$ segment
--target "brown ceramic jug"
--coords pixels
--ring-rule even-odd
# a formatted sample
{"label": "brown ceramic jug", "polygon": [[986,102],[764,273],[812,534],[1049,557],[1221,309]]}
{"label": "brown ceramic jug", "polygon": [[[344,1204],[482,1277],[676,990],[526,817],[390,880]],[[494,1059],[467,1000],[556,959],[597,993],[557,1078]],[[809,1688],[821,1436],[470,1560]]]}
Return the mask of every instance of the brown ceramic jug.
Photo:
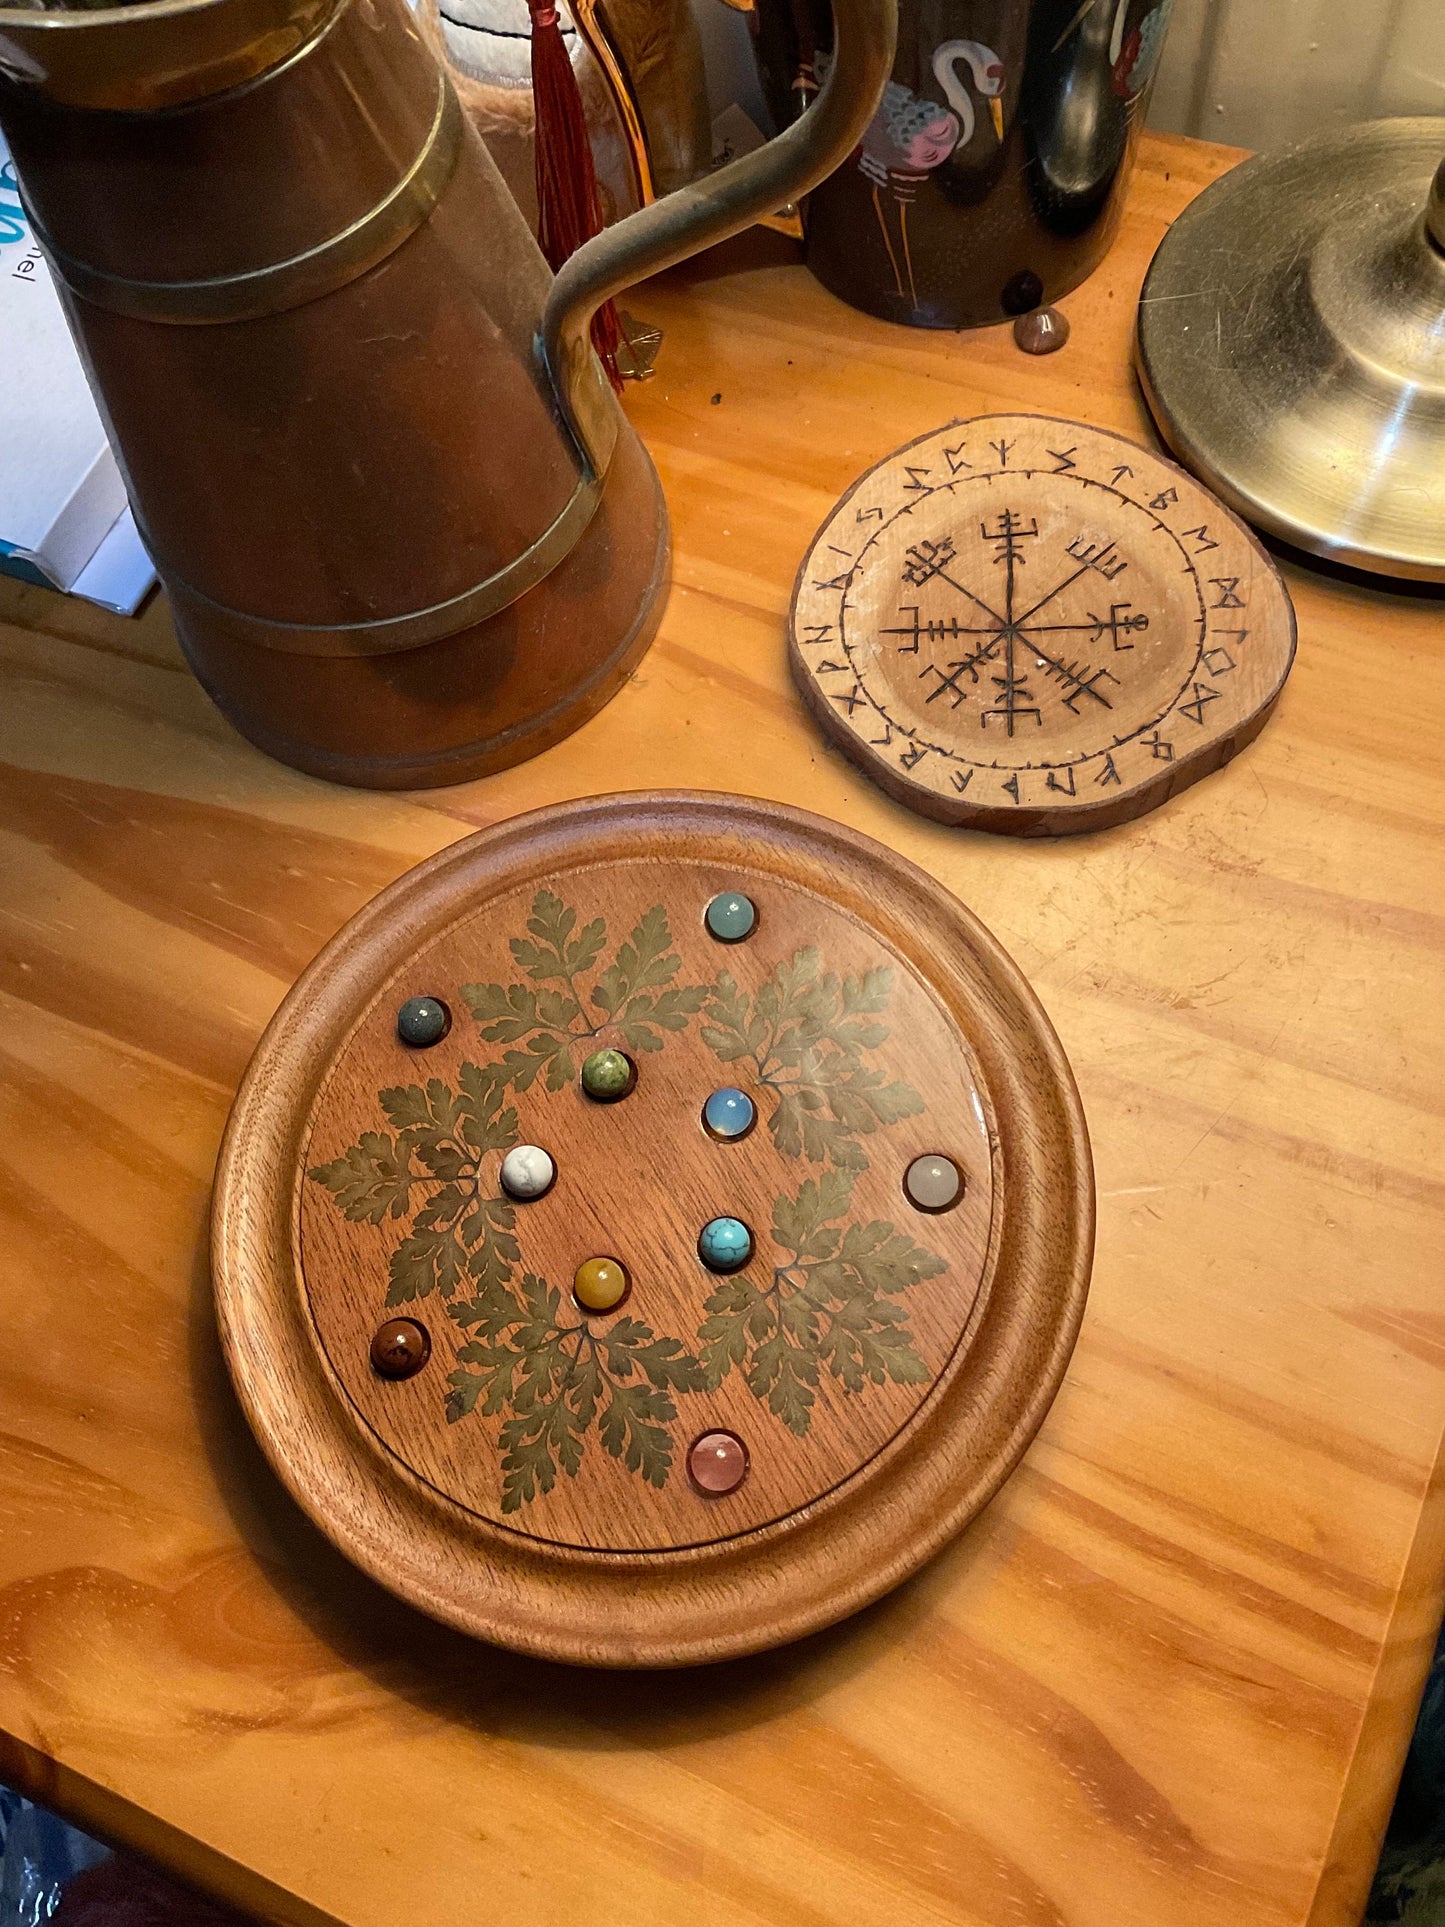
{"label": "brown ceramic jug", "polygon": [[181,644],[200,681],[239,730],[278,759],[338,781],[384,788],[447,783],[499,769],[546,748],[598,710],[651,641],[667,580],[667,518],[650,461],[622,414],[590,347],[590,319],[601,302],[802,193],[848,153],[869,121],[892,62],[896,0],[837,0],[838,58],[832,79],[807,117],[764,149],[636,214],[585,245],[554,281],[482,143],[465,123],[403,0],[145,0],[91,11],[0,6],[0,123],[126,475],[138,521],[169,596]]}

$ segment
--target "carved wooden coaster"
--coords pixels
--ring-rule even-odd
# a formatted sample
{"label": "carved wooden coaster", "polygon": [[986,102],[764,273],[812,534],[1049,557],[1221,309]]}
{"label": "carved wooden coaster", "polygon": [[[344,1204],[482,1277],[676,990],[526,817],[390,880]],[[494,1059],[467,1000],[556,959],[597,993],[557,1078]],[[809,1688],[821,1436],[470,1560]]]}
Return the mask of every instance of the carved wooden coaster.
{"label": "carved wooden coaster", "polygon": [[1224,764],[1261,730],[1279,696],[1294,656],[1295,615],[1277,570],[1248,529],[1182,469],[1111,433],[1066,420],[999,414],[951,424],[887,456],[856,483],[824,523],[798,573],[790,618],[790,658],[801,693],[826,732],[877,784],[914,810],[945,822],[1012,834],[1053,834],[1102,828],[1138,816]]}
{"label": "carved wooden coaster", "polygon": [[402,878],[348,925],[301,978],[263,1038],[237,1098],[216,1178],[213,1260],[222,1341],[246,1413],[283,1481],[340,1548],[388,1587],[464,1630],[555,1659],[617,1666],[691,1664],[778,1644],[844,1616],[902,1580],[972,1517],[1016,1462],[1058,1387],[1081,1315],[1092,1248],[1093,1178],[1080,1104],[1058,1042],[1020,973],[966,909],[898,855],[829,822],[745,799],[664,792],[588,800],[517,819],[459,844]]}

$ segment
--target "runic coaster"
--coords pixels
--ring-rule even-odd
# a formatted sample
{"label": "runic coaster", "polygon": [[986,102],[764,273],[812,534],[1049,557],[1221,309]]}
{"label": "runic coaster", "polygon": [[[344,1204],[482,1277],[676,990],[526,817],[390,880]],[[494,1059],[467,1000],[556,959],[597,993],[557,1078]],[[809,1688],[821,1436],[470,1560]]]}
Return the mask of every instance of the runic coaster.
{"label": "runic coaster", "polygon": [[1182,469],[1111,433],[1066,420],[999,414],[952,424],[902,448],[870,469],[841,500],[816,537],[797,576],[790,621],[790,658],[801,693],[828,736],[884,790],[920,813],[946,822],[1011,834],[1054,834],[1103,828],[1138,816],[1224,764],[1264,727],[1294,658],[1295,617],[1280,575],[1248,529]]}
{"label": "runic coaster", "polygon": [[401,879],[349,924],[302,977],[267,1031],[238,1094],[217,1173],[213,1236],[215,1292],[227,1359],[249,1419],[282,1480],[339,1548],[384,1584],[463,1630],[554,1659],[615,1666],[683,1664],[759,1650],[839,1619],[899,1582],[972,1518],[1017,1460],[1058,1388],[1081,1314],[1092,1247],[1093,1177],[1079,1102],[1059,1044],[1022,976],[974,917],[930,878],[878,844],[803,813],[741,799],[676,793],[593,799],[523,817],[461,843]]}

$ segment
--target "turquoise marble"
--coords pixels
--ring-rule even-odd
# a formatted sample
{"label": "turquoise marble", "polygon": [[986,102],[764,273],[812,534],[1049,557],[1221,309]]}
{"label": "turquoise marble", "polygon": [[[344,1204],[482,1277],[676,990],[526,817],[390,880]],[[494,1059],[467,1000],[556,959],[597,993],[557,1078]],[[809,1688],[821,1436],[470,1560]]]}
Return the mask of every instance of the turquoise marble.
{"label": "turquoise marble", "polygon": [[744,1092],[734,1087],[720,1087],[709,1096],[703,1110],[703,1122],[708,1132],[717,1139],[732,1140],[744,1137],[751,1131],[756,1120],[756,1109],[752,1099]]}
{"label": "turquoise marble", "polygon": [[751,899],[739,893],[727,892],[715,896],[706,907],[705,922],[710,934],[719,941],[729,943],[742,941],[752,934],[757,922],[757,910]]}
{"label": "turquoise marble", "polygon": [[408,998],[398,1010],[396,1028],[398,1039],[410,1048],[427,1048],[442,1040],[450,1029],[450,1012],[440,999],[425,994]]}
{"label": "turquoise marble", "polygon": [[705,1265],[714,1272],[725,1273],[735,1272],[748,1263],[753,1254],[752,1234],[744,1223],[732,1217],[720,1217],[709,1221],[702,1229],[698,1242],[699,1253]]}

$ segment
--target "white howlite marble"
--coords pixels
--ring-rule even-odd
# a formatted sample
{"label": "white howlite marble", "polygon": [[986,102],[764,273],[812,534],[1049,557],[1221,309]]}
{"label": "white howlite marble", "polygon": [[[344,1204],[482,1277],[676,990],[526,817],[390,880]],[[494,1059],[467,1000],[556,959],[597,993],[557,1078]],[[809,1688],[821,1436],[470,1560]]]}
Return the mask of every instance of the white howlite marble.
{"label": "white howlite marble", "polygon": [[527,1200],[539,1197],[551,1187],[555,1174],[555,1165],[551,1156],[543,1149],[534,1145],[518,1145],[508,1152],[501,1166],[501,1182],[504,1190],[513,1198]]}

